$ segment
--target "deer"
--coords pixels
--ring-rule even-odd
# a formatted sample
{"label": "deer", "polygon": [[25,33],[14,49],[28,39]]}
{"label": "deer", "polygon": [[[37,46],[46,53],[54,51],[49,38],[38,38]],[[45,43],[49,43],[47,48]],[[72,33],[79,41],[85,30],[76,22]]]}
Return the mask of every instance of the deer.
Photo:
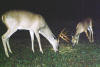
{"label": "deer", "polygon": [[34,34],[36,37],[39,45],[40,51],[42,54],[43,52],[41,44],[40,37],[39,33],[40,34],[43,35],[50,43],[52,46],[55,52],[58,52],[58,48],[59,44],[55,36],[50,29],[42,15],[34,13],[29,11],[21,10],[12,10],[8,11],[3,14],[2,15],[2,22],[4,23],[7,28],[7,32],[3,34],[1,38],[2,38],[2,41],[5,53],[5,54],[8,58],[9,56],[8,52],[12,53],[12,51],[9,43],[9,39],[11,36],[12,35],[18,30],[28,30],[30,34],[32,47],[32,51],[34,52]]}
{"label": "deer", "polygon": [[72,40],[71,41],[73,45],[72,45],[73,47],[76,43],[77,45],[79,41],[79,37],[81,33],[85,32],[86,36],[91,44],[92,43],[94,42],[93,33],[92,20],[91,18],[87,18],[85,19],[84,20],[79,22],[76,27],[76,31],[74,36],[72,36]]}

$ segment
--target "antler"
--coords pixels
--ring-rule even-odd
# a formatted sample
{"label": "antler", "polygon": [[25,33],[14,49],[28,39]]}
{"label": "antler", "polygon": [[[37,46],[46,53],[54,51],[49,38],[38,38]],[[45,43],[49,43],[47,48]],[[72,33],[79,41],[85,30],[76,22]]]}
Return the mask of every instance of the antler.
{"label": "antler", "polygon": [[68,43],[69,43],[69,39],[70,40],[65,32],[64,33],[65,27],[60,33],[58,36],[58,43],[60,38],[64,40]]}

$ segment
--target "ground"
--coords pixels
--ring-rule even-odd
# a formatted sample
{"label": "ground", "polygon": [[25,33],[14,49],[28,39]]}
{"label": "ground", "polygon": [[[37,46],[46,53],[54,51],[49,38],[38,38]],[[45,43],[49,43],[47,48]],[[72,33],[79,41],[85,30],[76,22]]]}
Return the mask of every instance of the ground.
{"label": "ground", "polygon": [[[52,47],[46,39],[44,38],[41,39],[42,43],[42,45],[44,53],[40,53],[36,39],[35,41],[35,52],[33,53],[31,49],[31,43],[29,37],[30,36],[25,36],[17,35],[17,37],[16,39],[16,34],[14,37],[13,35],[10,39],[11,48],[13,52],[13,54],[8,53],[10,54],[10,57],[8,58],[5,56],[4,51],[1,40],[0,42],[0,46],[1,44],[0,51],[0,67],[100,67],[100,47],[99,43],[100,43],[99,41],[95,43],[91,44],[87,41],[86,42],[84,38],[84,40],[80,40],[79,44],[74,47],[69,43],[69,44],[62,40],[59,41],[61,41],[60,44],[59,53],[56,53],[54,52]],[[25,39],[22,38],[24,37]]]}

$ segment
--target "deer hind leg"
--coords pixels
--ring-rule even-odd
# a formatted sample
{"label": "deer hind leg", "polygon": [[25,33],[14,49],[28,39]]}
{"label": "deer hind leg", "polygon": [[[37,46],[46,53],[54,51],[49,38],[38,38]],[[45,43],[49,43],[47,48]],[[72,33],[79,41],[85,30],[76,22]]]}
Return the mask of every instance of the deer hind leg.
{"label": "deer hind leg", "polygon": [[[15,31],[9,30],[4,34],[2,36],[2,40],[5,52],[6,56],[9,57],[8,52],[9,49],[10,54],[11,53],[12,53],[9,43],[9,39],[11,35],[16,31],[14,30]],[[8,48],[8,50],[6,49]]]}
{"label": "deer hind leg", "polygon": [[12,53],[9,43],[9,37],[7,40],[7,46],[10,53]]}
{"label": "deer hind leg", "polygon": [[77,40],[76,44],[78,44],[79,40],[79,38],[80,34],[77,35]]}
{"label": "deer hind leg", "polygon": [[90,41],[92,44],[92,39],[91,34],[92,34],[90,30],[89,33]]}
{"label": "deer hind leg", "polygon": [[92,42],[94,42],[93,34],[93,30],[91,30],[92,37],[91,35],[92,38]]}
{"label": "deer hind leg", "polygon": [[85,32],[87,39],[88,37],[89,42],[91,42],[91,39],[89,35],[88,34],[87,29]]}
{"label": "deer hind leg", "polygon": [[38,42],[41,54],[42,52],[43,54],[43,52],[40,39],[39,32],[38,31],[34,31]]}
{"label": "deer hind leg", "polygon": [[94,42],[93,34],[93,30],[91,26],[90,28],[91,32],[91,42]]}
{"label": "deer hind leg", "polygon": [[28,31],[30,32],[31,40],[32,46],[32,50],[34,53],[34,31],[32,30]]}
{"label": "deer hind leg", "polygon": [[93,33],[92,27],[89,27],[88,30],[90,34],[90,38],[91,42],[94,42]]}
{"label": "deer hind leg", "polygon": [[6,40],[3,34],[2,39],[3,45],[5,52],[6,56],[9,57],[7,49]]}

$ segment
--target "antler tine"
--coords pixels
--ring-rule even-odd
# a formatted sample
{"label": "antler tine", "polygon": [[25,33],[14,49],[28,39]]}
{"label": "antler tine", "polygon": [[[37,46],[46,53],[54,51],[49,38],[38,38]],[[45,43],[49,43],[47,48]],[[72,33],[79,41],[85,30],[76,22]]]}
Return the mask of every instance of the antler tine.
{"label": "antler tine", "polygon": [[64,33],[65,27],[60,33],[58,37],[58,43],[60,38],[61,38],[67,42],[68,42],[68,44],[70,39],[67,37],[65,31]]}
{"label": "antler tine", "polygon": [[61,31],[64,32],[65,28]]}
{"label": "antler tine", "polygon": [[59,39],[62,38],[61,36],[65,29],[64,27],[63,31],[62,29],[60,33],[58,36],[58,41],[59,43]]}
{"label": "antler tine", "polygon": [[70,39],[64,34],[62,32],[62,39],[66,41],[67,42],[69,42]]}

